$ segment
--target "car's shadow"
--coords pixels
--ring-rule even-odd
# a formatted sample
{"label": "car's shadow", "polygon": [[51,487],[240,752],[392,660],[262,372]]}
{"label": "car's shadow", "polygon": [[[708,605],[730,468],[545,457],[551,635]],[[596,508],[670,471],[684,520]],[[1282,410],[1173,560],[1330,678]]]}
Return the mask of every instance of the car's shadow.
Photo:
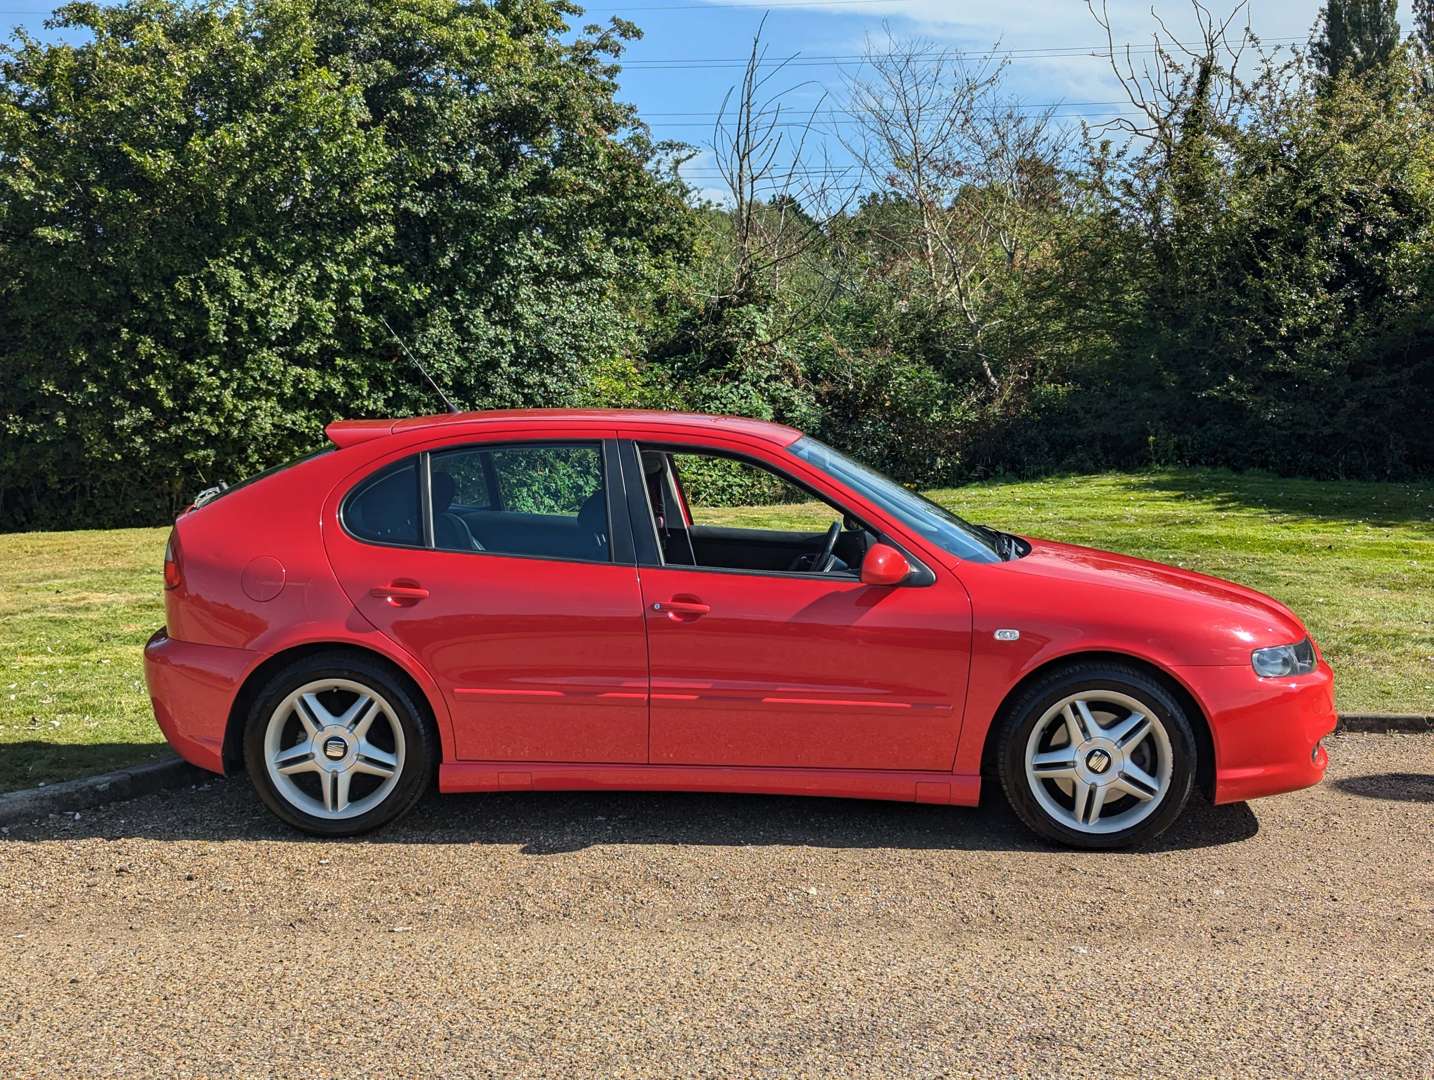
{"label": "car's shadow", "polygon": [[1421,802],[1434,802],[1434,774],[1408,773],[1381,773],[1343,778],[1335,781],[1335,786],[1341,791],[1361,797],[1398,801]]}
{"label": "car's shadow", "polygon": [[[358,839],[363,843],[508,845],[537,856],[579,851],[598,845],[759,846],[986,851],[1047,849],[1014,816],[1000,795],[991,795],[981,808],[944,807],[898,802],[749,795],[608,792],[573,792],[430,796],[399,823]],[[271,818],[242,776],[120,804],[75,818],[63,816],[12,828],[6,840],[49,840],[89,836],[111,839],[131,837],[155,840],[314,841]],[[1254,837],[1259,823],[1248,805],[1212,806],[1196,793],[1179,821],[1155,843],[1135,850],[1163,851],[1220,846]]]}

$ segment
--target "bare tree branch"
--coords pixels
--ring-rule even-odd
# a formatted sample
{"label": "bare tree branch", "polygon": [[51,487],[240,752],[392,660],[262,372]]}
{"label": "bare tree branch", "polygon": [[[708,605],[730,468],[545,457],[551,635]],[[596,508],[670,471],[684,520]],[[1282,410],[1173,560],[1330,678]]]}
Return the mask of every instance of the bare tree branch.
{"label": "bare tree branch", "polygon": [[733,226],[733,256],[717,296],[748,301],[781,291],[783,268],[825,242],[827,221],[846,209],[856,185],[840,183],[841,173],[824,160],[819,167],[808,167],[809,139],[828,96],[824,91],[801,121],[783,120],[792,112],[787,99],[813,83],[804,82],[770,94],[767,87],[795,57],[769,64],[767,48],[762,39],[765,17],[755,36],[740,83],[727,92],[715,123],[710,148],[727,191]]}
{"label": "bare tree branch", "polygon": [[906,252],[908,264],[920,267],[921,285],[935,305],[955,311],[967,326],[969,344],[993,393],[999,396],[1006,388],[995,370],[985,338],[1001,324],[991,300],[994,279],[1018,272],[1028,255],[1042,210],[1047,208],[1059,183],[1065,141],[1053,125],[1053,109],[1030,115],[1016,102],[1002,97],[1003,62],[970,63],[962,54],[927,41],[896,39],[888,29],[884,43],[867,45],[864,77],[851,80],[849,94],[856,135],[844,140],[848,151],[860,162],[867,184],[897,199],[914,217],[913,227],[896,229],[882,241]]}

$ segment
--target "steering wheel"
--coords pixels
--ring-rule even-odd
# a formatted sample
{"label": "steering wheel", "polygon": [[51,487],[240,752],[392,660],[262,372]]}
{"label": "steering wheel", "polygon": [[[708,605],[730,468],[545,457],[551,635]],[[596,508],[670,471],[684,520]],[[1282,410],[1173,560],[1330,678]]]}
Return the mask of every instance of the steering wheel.
{"label": "steering wheel", "polygon": [[838,520],[832,523],[825,536],[822,551],[813,562],[813,571],[817,573],[826,573],[830,571],[836,562],[835,547],[842,529],[842,522]]}

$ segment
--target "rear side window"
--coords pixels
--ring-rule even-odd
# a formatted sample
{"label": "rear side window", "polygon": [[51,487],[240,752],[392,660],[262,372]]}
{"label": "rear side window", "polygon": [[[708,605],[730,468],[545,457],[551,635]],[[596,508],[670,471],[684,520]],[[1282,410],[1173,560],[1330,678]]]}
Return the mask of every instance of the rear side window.
{"label": "rear side window", "polygon": [[419,546],[423,544],[422,518],[417,464],[415,459],[409,459],[368,479],[350,496],[344,507],[343,516],[346,527],[357,538],[380,543]]}
{"label": "rear side window", "polygon": [[537,446],[471,447],[434,453],[431,459],[432,502],[435,546],[441,549],[603,562],[610,559],[609,530],[602,450],[597,444],[555,444]]}
{"label": "rear side window", "polygon": [[602,485],[602,459],[597,448],[583,445],[500,449],[491,452],[503,507],[511,511],[548,515],[576,516]]}
{"label": "rear side window", "polygon": [[434,467],[449,479],[439,481],[437,487],[441,498],[447,494],[447,486],[451,480],[452,491],[450,505],[470,510],[498,509],[499,499],[491,454],[465,451],[436,454]]}

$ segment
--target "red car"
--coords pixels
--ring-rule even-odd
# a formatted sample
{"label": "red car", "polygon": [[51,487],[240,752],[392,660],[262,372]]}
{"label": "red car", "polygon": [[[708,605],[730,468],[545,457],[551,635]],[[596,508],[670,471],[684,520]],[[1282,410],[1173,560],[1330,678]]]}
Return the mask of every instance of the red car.
{"label": "red car", "polygon": [[[1016,813],[1042,837],[1080,847],[1115,847],[1153,838],[1175,821],[1197,783],[1218,804],[1314,785],[1328,764],[1321,740],[1335,727],[1332,674],[1298,617],[1268,595],[1207,576],[1106,552],[998,532],[962,519],[797,430],[749,419],[632,411],[512,411],[331,423],[331,448],[224,490],[210,490],[177,519],[164,560],[167,624],[146,646],[146,676],[159,726],[181,756],[215,773],[246,769],[264,802],[286,823],[323,835],[355,834],[396,819],[436,782],[442,792],[590,789],[690,790],[840,796],[974,806],[986,779],[998,779]],[[761,527],[765,504],[824,505],[830,524],[820,531]]]}

